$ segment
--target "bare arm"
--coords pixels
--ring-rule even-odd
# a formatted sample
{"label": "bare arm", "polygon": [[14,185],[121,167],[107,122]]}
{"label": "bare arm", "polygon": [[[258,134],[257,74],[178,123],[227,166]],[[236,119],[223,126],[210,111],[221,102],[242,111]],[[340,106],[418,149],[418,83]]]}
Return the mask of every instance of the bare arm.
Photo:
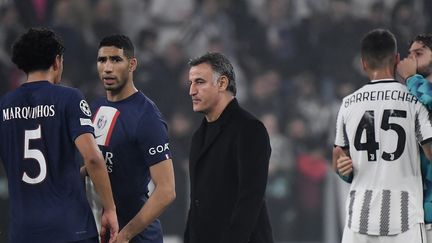
{"label": "bare arm", "polygon": [[423,145],[422,146],[424,152],[429,161],[431,161],[432,159],[432,142],[428,143],[427,143]]}
{"label": "bare arm", "polygon": [[[333,154],[332,152],[333,157],[332,162],[333,168],[335,172],[340,173],[340,168],[345,167],[346,163],[343,163],[343,161],[350,159],[348,155],[346,155],[350,153],[349,152],[348,150],[338,146],[335,146],[333,149]],[[348,175],[352,170],[352,167],[351,169],[351,171],[347,172]],[[351,164],[351,168],[352,166],[352,162]],[[346,168],[344,171],[345,172]]]}
{"label": "bare arm", "polygon": [[86,133],[79,136],[75,139],[75,144],[82,156],[84,161],[86,171],[94,184],[96,191],[100,197],[104,209],[102,219],[102,224],[101,235],[105,235],[106,227],[109,227],[111,238],[110,243],[115,238],[119,228],[117,220],[116,210],[114,202],[110,183],[104,159],[94,139],[93,135],[89,133]]}
{"label": "bare arm", "polygon": [[132,238],[142,231],[160,215],[165,209],[175,198],[175,187],[174,174],[172,160],[168,159],[158,163],[150,167],[150,172],[152,180],[155,186],[154,190],[150,197],[138,213],[120,232],[117,238],[117,243],[129,242]]}
{"label": "bare arm", "polygon": [[351,159],[347,154],[349,154],[349,150],[348,149],[344,149],[336,145],[333,149],[333,157],[332,162],[334,171],[346,182],[351,183],[353,179],[353,163]]}

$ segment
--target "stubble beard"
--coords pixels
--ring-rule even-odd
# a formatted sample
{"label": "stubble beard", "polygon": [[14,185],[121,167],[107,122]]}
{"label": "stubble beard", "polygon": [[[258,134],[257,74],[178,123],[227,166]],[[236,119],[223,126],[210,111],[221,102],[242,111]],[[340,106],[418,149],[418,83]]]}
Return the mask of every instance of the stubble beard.
{"label": "stubble beard", "polygon": [[127,82],[128,81],[123,79],[123,81],[118,81],[120,82],[113,84],[115,85],[104,85],[105,90],[111,92],[112,95],[116,95],[121,93],[125,87]]}
{"label": "stubble beard", "polygon": [[428,64],[423,66],[419,66],[417,70],[417,73],[421,75],[426,78],[430,76],[432,73],[432,60],[430,60]]}

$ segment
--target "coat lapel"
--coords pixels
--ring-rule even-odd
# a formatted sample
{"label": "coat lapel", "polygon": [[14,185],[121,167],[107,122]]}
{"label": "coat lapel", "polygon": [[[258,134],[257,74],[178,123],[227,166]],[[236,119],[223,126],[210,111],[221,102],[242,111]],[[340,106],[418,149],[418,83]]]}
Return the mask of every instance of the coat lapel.
{"label": "coat lapel", "polygon": [[203,119],[203,120],[200,127],[199,128],[195,133],[193,136],[190,151],[190,166],[192,169],[195,165],[198,158],[201,153],[202,148],[204,145],[204,139],[205,123],[205,119]]}
{"label": "coat lapel", "polygon": [[208,142],[209,143],[205,144],[205,136],[206,122],[204,119],[194,138],[194,143],[192,144],[190,157],[191,167],[195,167],[197,163],[200,159],[206,152],[213,143],[217,137],[222,131],[222,128],[220,124],[214,129],[216,129],[215,133],[211,134],[210,133],[211,137],[208,138]]}
{"label": "coat lapel", "polygon": [[200,127],[197,131],[194,136],[193,141],[191,148],[190,159],[190,165],[193,169],[198,162],[205,154],[223,130],[224,125],[228,122],[230,117],[238,106],[238,103],[236,99],[233,99],[228,105],[222,113],[220,117],[220,121],[218,124],[216,132],[212,134],[208,139],[208,143],[206,145],[204,142],[205,131],[206,125],[206,121],[204,117]]}
{"label": "coat lapel", "polygon": [[208,137],[208,143],[206,144],[202,144],[205,146],[201,146],[201,148],[198,156],[197,158],[198,162],[199,160],[205,153],[213,143],[214,141],[220,133],[221,133],[222,129],[219,123],[218,126],[215,127],[215,132],[211,134],[210,133],[210,137]]}

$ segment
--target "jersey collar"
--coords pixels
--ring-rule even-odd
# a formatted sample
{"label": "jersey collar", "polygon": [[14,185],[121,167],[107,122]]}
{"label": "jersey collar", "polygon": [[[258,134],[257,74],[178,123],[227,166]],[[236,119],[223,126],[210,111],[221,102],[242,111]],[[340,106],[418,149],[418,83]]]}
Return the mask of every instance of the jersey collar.
{"label": "jersey collar", "polygon": [[377,79],[373,80],[369,80],[371,81],[367,84],[385,83],[396,82],[399,82],[394,79]]}

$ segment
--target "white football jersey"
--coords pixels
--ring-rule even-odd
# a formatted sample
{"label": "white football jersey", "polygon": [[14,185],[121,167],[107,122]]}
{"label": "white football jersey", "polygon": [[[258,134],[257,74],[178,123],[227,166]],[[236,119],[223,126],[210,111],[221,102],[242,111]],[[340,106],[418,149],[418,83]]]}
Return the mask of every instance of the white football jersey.
{"label": "white football jersey", "polygon": [[354,176],[347,201],[346,225],[354,231],[370,235],[392,235],[404,232],[411,228],[416,224],[423,222],[423,195],[418,144],[423,144],[432,138],[432,126],[428,111],[413,95],[409,93],[405,85],[401,84],[394,80],[373,80],[352,94],[347,96],[343,100],[337,117],[335,145],[348,148],[353,162]]}

